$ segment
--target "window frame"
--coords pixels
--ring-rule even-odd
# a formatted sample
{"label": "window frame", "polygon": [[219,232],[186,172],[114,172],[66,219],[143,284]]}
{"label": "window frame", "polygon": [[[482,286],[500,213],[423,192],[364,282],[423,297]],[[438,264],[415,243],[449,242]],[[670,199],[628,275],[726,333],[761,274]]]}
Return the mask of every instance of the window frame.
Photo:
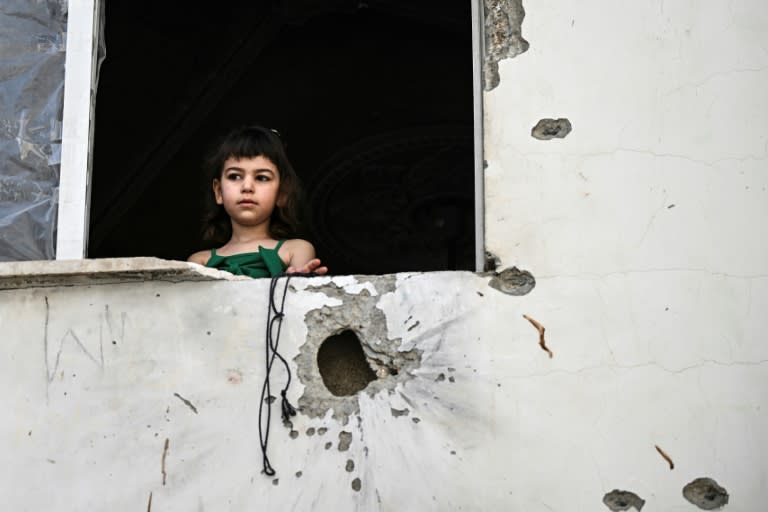
{"label": "window frame", "polygon": [[[90,205],[95,103],[97,82],[101,19],[100,14],[104,0],[68,0],[68,16],[62,132],[62,155],[60,171],[59,198],[57,225],[56,260],[86,259],[87,253]],[[483,50],[483,21],[481,0],[465,0],[471,2],[473,95],[475,234],[475,271],[483,271],[485,263],[484,221],[483,102],[482,76]]]}

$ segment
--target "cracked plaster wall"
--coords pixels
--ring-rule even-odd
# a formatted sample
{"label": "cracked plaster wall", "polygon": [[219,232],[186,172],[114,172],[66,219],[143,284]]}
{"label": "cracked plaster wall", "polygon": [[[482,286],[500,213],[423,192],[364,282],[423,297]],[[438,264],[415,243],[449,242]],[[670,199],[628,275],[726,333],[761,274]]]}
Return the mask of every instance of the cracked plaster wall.
{"label": "cracked plaster wall", "polygon": [[[528,270],[536,279],[536,289],[521,299],[529,314],[545,325],[554,369],[525,380],[526,402],[517,412],[526,433],[553,422],[542,413],[573,404],[606,409],[576,426],[558,413],[559,431],[540,432],[540,451],[530,444],[520,449],[535,466],[511,469],[522,493],[519,503],[532,510],[609,510],[577,499],[578,507],[543,485],[545,481],[580,492],[584,484],[602,495],[616,489],[634,492],[646,502],[645,510],[697,510],[682,494],[683,486],[699,478],[712,478],[731,495],[725,510],[764,509],[768,465],[754,452],[768,449],[765,409],[755,390],[768,388],[764,339],[768,301],[768,142],[768,134],[751,123],[768,111],[768,9],[760,2],[697,3],[678,1],[620,3],[547,1],[526,4],[522,34],[530,45],[526,52],[499,62],[500,85],[484,94],[484,128],[486,249],[500,260],[499,270],[515,266]],[[574,129],[565,139],[536,140],[530,128],[543,118],[568,118]],[[623,416],[624,427],[606,429],[603,421]],[[527,408],[539,400],[553,400],[536,414]],[[675,462],[673,471],[653,446],[658,445]],[[561,442],[559,460],[547,434]]]}

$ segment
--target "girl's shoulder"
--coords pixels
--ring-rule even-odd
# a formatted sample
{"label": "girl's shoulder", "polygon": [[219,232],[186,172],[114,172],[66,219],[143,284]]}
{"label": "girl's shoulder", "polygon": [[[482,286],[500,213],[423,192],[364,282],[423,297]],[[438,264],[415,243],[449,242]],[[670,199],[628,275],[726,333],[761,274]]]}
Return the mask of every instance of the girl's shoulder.
{"label": "girl's shoulder", "polygon": [[203,265],[205,265],[211,256],[211,249],[207,250],[203,250],[196,252],[190,256],[186,261],[196,263]]}

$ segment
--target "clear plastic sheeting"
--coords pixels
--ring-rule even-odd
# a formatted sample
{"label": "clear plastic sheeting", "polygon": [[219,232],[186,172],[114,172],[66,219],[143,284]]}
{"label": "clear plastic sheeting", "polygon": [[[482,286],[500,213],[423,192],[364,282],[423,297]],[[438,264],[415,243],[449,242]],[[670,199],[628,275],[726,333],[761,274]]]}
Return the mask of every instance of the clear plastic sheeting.
{"label": "clear plastic sheeting", "polygon": [[55,235],[58,198],[63,100],[67,6],[67,0],[0,0],[0,261],[34,260],[51,259],[55,257]]}

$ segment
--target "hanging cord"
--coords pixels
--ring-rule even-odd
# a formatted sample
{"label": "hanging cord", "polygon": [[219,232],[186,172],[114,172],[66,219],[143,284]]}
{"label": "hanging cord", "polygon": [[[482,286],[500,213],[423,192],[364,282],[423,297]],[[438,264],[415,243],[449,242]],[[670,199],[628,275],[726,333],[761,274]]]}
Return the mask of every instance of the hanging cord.
{"label": "hanging cord", "polygon": [[[296,410],[289,401],[287,397],[287,391],[292,380],[292,376],[288,362],[278,351],[279,340],[284,314],[284,309],[289,282],[292,277],[312,277],[318,275],[313,273],[304,274],[300,273],[289,274],[283,273],[272,276],[270,284],[265,343],[265,367],[266,373],[259,404],[259,436],[263,459],[263,472],[269,476],[275,475],[275,471],[271,465],[267,455],[267,447],[271,418],[271,406],[274,398],[271,394],[270,374],[276,357],[282,362],[287,374],[287,381],[281,392],[281,415],[284,423],[288,422],[289,418],[296,415]],[[286,277],[279,309],[276,304],[275,297],[278,282],[281,277]],[[264,406],[266,402],[266,421],[264,421]]]}

